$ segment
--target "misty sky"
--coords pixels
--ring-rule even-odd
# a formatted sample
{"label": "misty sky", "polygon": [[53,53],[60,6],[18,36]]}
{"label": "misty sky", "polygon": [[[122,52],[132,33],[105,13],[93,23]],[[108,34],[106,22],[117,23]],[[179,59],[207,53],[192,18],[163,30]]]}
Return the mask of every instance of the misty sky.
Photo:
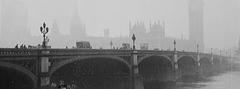
{"label": "misty sky", "polygon": [[[85,25],[86,23],[87,34],[91,36],[103,36],[103,29],[108,28],[110,29],[110,35],[113,37],[120,36],[128,36],[128,24],[130,20],[133,24],[139,21],[145,21],[147,28],[150,22],[158,21],[159,19],[160,22],[165,21],[166,25],[166,34],[167,36],[180,38],[183,33],[184,38],[188,38],[188,0],[77,0],[79,1],[73,0],[18,0],[25,4],[29,11],[29,17],[28,26],[32,33],[32,35],[40,35],[39,28],[45,20],[47,24],[51,24],[55,21],[59,22],[60,29],[62,34],[69,34],[70,19],[71,19],[73,8],[78,5],[79,15],[82,20]],[[227,48],[237,46],[238,40],[240,33],[240,0],[205,0],[204,25],[205,38],[205,42],[206,48]]]}

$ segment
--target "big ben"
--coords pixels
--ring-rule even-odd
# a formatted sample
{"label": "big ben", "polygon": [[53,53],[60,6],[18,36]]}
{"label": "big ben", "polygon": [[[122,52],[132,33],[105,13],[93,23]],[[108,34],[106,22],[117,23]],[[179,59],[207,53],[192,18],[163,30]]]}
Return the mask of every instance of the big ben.
{"label": "big ben", "polygon": [[192,44],[197,45],[198,43],[200,51],[204,51],[204,30],[203,32],[204,25],[203,21],[204,17],[203,19],[204,15],[204,4],[203,0],[189,0],[189,8],[188,6],[189,10],[189,30],[190,34],[189,32],[190,37],[188,38],[194,43]]}

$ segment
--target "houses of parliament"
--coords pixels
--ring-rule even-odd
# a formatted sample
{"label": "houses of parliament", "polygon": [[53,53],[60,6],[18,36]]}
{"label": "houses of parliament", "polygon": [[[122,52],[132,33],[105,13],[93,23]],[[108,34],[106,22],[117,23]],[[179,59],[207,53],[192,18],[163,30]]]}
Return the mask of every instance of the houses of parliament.
{"label": "houses of parliament", "polygon": [[[203,20],[203,0],[190,0],[188,5],[189,23],[189,39],[181,39],[169,37],[165,36],[165,22],[158,21],[148,24],[149,28],[147,30],[145,22],[129,22],[129,32],[130,32],[128,37],[113,37],[115,38],[109,36],[109,29],[104,29],[104,37],[93,37],[87,36],[86,32],[86,28],[80,19],[78,12],[77,6],[73,6],[75,7],[72,13],[72,18],[70,24],[70,35],[62,35],[59,31],[58,21],[54,21],[53,24],[47,24],[48,26],[51,25],[50,31],[51,35],[47,35],[50,40],[48,44],[52,46],[52,48],[65,48],[67,45],[70,49],[75,45],[77,41],[89,41],[93,48],[99,48],[108,49],[112,48],[112,46],[117,48],[121,47],[122,43],[127,43],[132,44],[132,40],[131,37],[134,33],[136,37],[136,48],[139,49],[141,44],[148,44],[149,49],[172,50],[173,48],[173,42],[175,39],[177,43],[176,45],[178,50],[195,51],[198,43],[199,47],[199,51],[204,51],[204,43]],[[22,3],[15,0],[2,0],[0,14],[0,18],[1,36],[0,45],[10,45],[21,44],[21,43],[33,45],[41,44],[42,40],[42,36],[31,36],[30,30],[26,25],[28,18],[26,7]],[[6,2],[13,2],[10,4],[6,4]]]}

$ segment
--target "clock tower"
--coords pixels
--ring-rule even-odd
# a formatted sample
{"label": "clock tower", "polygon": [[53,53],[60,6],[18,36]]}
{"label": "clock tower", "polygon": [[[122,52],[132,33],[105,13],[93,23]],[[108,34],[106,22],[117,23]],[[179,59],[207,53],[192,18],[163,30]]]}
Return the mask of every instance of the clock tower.
{"label": "clock tower", "polygon": [[202,53],[204,50],[204,34],[203,27],[204,29],[203,21],[204,17],[203,19],[204,15],[204,7],[203,9],[204,4],[203,0],[189,0],[189,8],[188,6],[189,10],[189,33],[190,37],[188,38],[192,41],[190,42],[193,42],[193,45],[197,45],[198,43],[199,47],[199,49]]}

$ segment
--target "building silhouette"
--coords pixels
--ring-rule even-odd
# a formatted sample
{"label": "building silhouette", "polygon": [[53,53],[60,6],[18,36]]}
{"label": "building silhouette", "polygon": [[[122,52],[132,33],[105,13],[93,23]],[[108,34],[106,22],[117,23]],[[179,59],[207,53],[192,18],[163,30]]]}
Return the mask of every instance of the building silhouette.
{"label": "building silhouette", "polygon": [[[98,37],[88,37],[89,40],[93,42],[93,45],[98,46],[102,43],[101,48],[108,48],[110,44],[108,43],[112,42],[116,47],[120,47],[122,43],[132,43],[131,38],[132,34],[136,34],[135,35],[137,38],[136,42],[137,46],[137,48],[141,48],[139,46],[142,44],[148,44],[150,49],[159,49],[168,50],[173,49],[173,40],[176,40],[178,50],[195,51],[197,51],[197,45],[199,45],[199,51],[202,52],[204,51],[204,41],[203,22],[203,1],[201,0],[190,0],[189,3],[189,39],[181,39],[170,37],[166,37],[165,34],[165,24],[166,24],[163,20],[162,22],[158,21],[153,22],[155,23],[150,23],[149,30],[147,27],[146,29],[146,24],[143,22],[139,22],[139,21],[135,23],[129,22],[129,37],[118,37],[114,38]],[[148,30],[149,32],[146,31]],[[99,44],[97,45],[94,44]]]}
{"label": "building silhouette", "polygon": [[109,38],[110,36],[110,30],[108,29],[104,29],[104,36],[105,38]]}
{"label": "building silhouette", "polygon": [[78,5],[77,6],[78,1],[76,0],[74,0],[73,8],[71,21],[70,22],[70,32],[72,39],[73,40],[84,39],[82,38],[86,37],[86,31],[85,26],[80,18],[79,14]]}
{"label": "building silhouette", "polygon": [[189,3],[189,31],[190,35],[189,33],[190,36],[189,37],[190,41],[194,42],[194,44],[199,44],[199,47],[202,52],[204,49],[204,39],[203,24],[204,24],[203,21],[203,13],[204,15],[203,11],[204,13],[203,9],[204,11],[203,5],[203,3],[204,5],[203,0],[190,0]]}
{"label": "building silhouette", "polygon": [[[76,41],[89,41],[93,48],[107,48],[105,49],[114,48],[120,48],[122,45],[122,43],[128,43],[132,45],[132,41],[131,37],[134,33],[136,37],[136,48],[139,49],[141,48],[140,45],[148,45],[150,49],[169,50],[173,50],[173,42],[175,39],[177,43],[176,45],[178,50],[193,51],[197,51],[196,45],[199,44],[199,50],[203,52],[204,51],[204,47],[203,16],[203,0],[190,0],[189,5],[189,39],[185,39],[169,37],[168,38],[165,34],[166,27],[165,29],[165,21],[161,21],[157,20],[153,22],[148,24],[150,28],[147,28],[147,23],[141,22],[140,21],[136,22],[129,22],[129,37],[110,37],[110,32],[109,34],[110,29],[104,29],[104,36],[100,37],[93,37],[87,36],[86,32],[86,28],[80,18],[77,4],[74,4],[73,8],[72,17],[70,23],[70,35],[64,35],[60,33],[58,21],[56,19],[51,26],[48,36],[50,40],[49,43],[53,48],[58,47],[65,48],[67,45],[70,49],[72,46],[76,46]],[[20,7],[10,6],[15,4],[7,5],[9,4],[4,4],[3,9],[3,14],[1,18],[5,18],[2,20],[2,31],[5,35],[2,36],[3,40],[5,38],[9,38],[3,42],[8,42],[7,40],[26,39],[30,40],[30,42],[34,42],[38,41],[40,45],[42,41],[42,36],[31,37],[26,25],[27,21],[27,10],[24,9],[24,7]],[[11,17],[11,15],[17,14],[19,15],[15,17]],[[6,8],[11,8],[6,13]],[[9,2],[15,0],[3,0]],[[12,20],[9,18],[13,18],[19,21]],[[17,44],[16,42],[14,43],[8,43],[11,44]],[[22,36],[14,36],[20,34]],[[16,4],[22,6],[20,3]]]}
{"label": "building silhouette", "polygon": [[150,24],[150,30],[149,35],[153,37],[154,36],[160,35],[158,37],[162,39],[163,38],[165,37],[165,22],[161,23],[159,22],[155,22],[152,24]]}

